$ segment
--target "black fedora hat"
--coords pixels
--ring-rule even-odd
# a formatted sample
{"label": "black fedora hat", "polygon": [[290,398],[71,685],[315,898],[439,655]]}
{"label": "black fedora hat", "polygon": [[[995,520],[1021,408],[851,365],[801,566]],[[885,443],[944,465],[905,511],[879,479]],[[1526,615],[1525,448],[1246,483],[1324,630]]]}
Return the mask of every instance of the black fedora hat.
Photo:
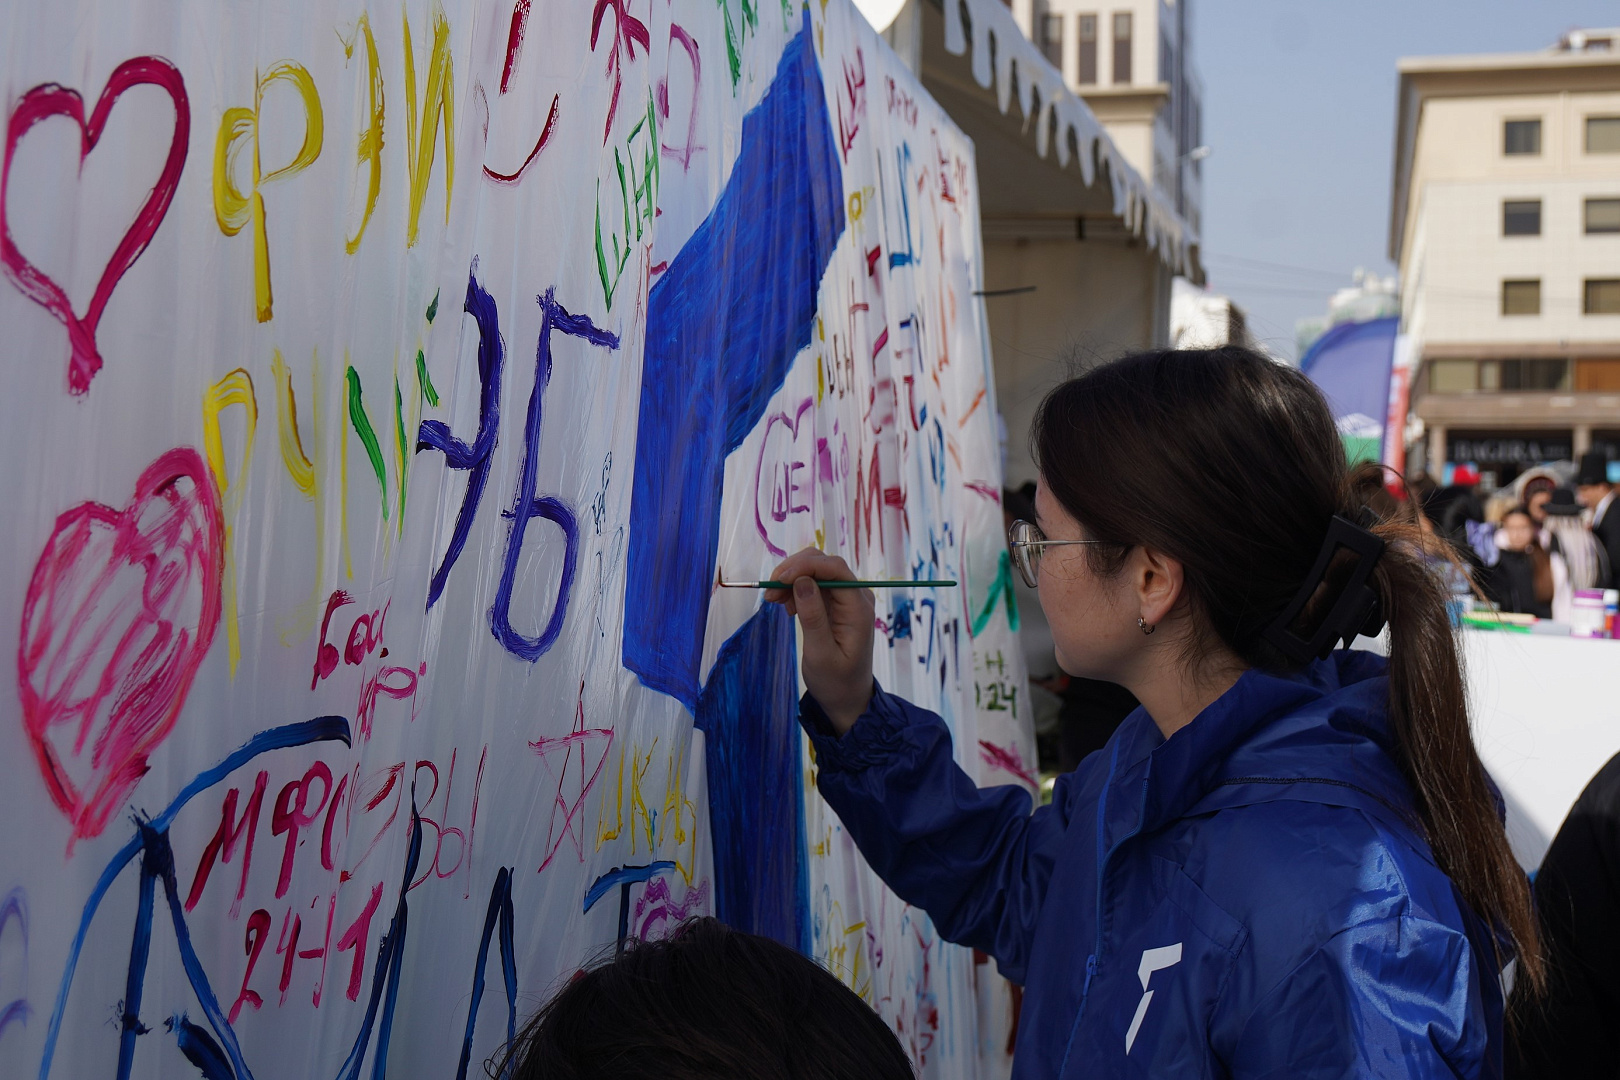
{"label": "black fedora hat", "polygon": [[1570,487],[1558,487],[1552,492],[1550,500],[1545,507],[1545,512],[1551,516],[1579,516],[1582,509],[1577,503],[1575,493]]}
{"label": "black fedora hat", "polygon": [[1578,486],[1605,484],[1609,483],[1608,472],[1608,456],[1600,451],[1589,451],[1581,456],[1579,470],[1574,482]]}

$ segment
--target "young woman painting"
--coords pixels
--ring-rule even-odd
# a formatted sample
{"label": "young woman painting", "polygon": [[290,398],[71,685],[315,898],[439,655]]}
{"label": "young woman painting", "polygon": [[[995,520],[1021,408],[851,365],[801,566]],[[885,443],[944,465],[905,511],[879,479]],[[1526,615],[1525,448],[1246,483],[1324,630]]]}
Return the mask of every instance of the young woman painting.
{"label": "young woman painting", "polygon": [[[1036,523],[1014,525],[1010,542],[1020,570],[1038,590],[1065,671],[1126,686],[1142,703],[1102,749],[1058,781],[1051,804],[1033,811],[1021,788],[978,788],[953,761],[949,732],[938,717],[885,692],[872,680],[873,600],[860,590],[818,590],[815,581],[853,578],[843,561],[809,549],[787,559],[773,576],[795,586],[771,596],[798,615],[803,635],[803,722],[816,745],[819,787],[874,868],[902,898],[927,910],[943,937],[987,951],[1025,991],[1013,1073],[1016,1077],[1493,1077],[1501,1074],[1503,1014],[1499,972],[1516,956],[1518,980],[1544,981],[1527,882],[1508,848],[1496,794],[1474,749],[1445,589],[1426,563],[1419,526],[1366,512],[1378,473],[1350,474],[1329,408],[1307,377],[1242,348],[1206,351],[1145,353],[1104,365],[1055,389],[1041,407],[1032,441],[1040,474]],[[1389,658],[1334,646],[1389,625]]]}

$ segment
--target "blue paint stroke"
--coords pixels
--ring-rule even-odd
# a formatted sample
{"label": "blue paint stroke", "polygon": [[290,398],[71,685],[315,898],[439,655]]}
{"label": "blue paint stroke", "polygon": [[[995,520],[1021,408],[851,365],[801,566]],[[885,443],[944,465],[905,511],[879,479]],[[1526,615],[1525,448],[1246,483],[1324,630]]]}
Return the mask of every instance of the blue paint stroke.
{"label": "blue paint stroke", "polygon": [[[25,890],[19,885],[10,890],[0,902],[0,942],[4,941],[5,931],[8,923],[15,922],[20,933],[23,964],[26,971],[28,949],[29,925]],[[13,1021],[25,1025],[32,1011],[25,997],[18,997],[0,1008],[0,1036]]]}
{"label": "blue paint stroke", "polygon": [[[499,948],[504,985],[507,999],[507,1046],[514,1044],[516,1036],[516,999],[517,993],[514,937],[514,914],[511,894],[513,870],[502,866],[492,889],[476,963],[466,1029],[455,1080],[466,1080],[477,1018],[485,984],[485,974],[490,941],[499,923]],[[509,1074],[503,1073],[502,1080]]]}
{"label": "blue paint stroke", "polygon": [[422,843],[422,827],[412,787],[412,830],[395,912],[388,930],[381,939],[364,1021],[349,1054],[337,1074],[339,1080],[357,1080],[366,1054],[374,1023],[379,1031],[373,1065],[373,1080],[384,1080],[408,922],[407,894],[420,858]]}
{"label": "blue paint stroke", "polygon": [[[566,614],[578,550],[577,526],[573,512],[554,496],[537,497],[539,448],[541,443],[543,398],[552,373],[551,338],[553,331],[585,340],[599,347],[618,350],[619,337],[596,327],[587,316],[569,314],[555,299],[553,288],[536,298],[543,312],[536,352],[536,376],[528,405],[523,463],[513,509],[502,514],[511,520],[501,576],[490,616],[492,633],[505,649],[520,658],[534,663],[556,643]],[[554,522],[563,533],[565,540],[564,563],[556,601],[546,626],[536,638],[526,637],[510,625],[511,599],[528,522],[537,517]]]}
{"label": "blue paint stroke", "polygon": [[444,422],[436,420],[423,421],[420,426],[416,451],[437,450],[445,454],[447,468],[470,472],[449,545],[443,559],[432,577],[426,606],[429,610],[441,595],[449,573],[461,555],[477,512],[488,477],[499,426],[499,401],[504,344],[500,335],[498,311],[493,297],[476,283],[476,260],[469,278],[464,310],[472,315],[479,331],[478,362],[480,381],[480,408],[478,434],[471,445],[456,438]]}
{"label": "blue paint stroke", "polygon": [[796,652],[793,620],[779,605],[766,604],[723,644],[695,711],[695,725],[705,737],[717,917],[734,928],[767,936],[808,954],[811,938],[799,727],[796,720]]}
{"label": "blue paint stroke", "polygon": [[166,1024],[167,1029],[175,1034],[181,1052],[201,1073],[205,1080],[236,1080],[235,1074],[220,1047],[206,1030],[192,1022],[183,1013],[170,1019]]}
{"label": "blue paint stroke", "polygon": [[214,994],[192,943],[180,898],[174,869],[172,849],[166,832],[152,834],[147,840],[143,854],[143,881],[149,864],[153,873],[162,877],[166,897],[170,910],[183,969],[211,1026],[223,1042],[223,1049],[234,1068],[234,1076],[239,1080],[252,1080],[233,1028]]}
{"label": "blue paint stroke", "polygon": [[[911,156],[908,143],[904,143],[896,151],[899,195],[900,199],[901,225],[904,233],[905,245],[903,251],[891,243],[891,252],[889,256],[889,268],[895,269],[916,263],[912,240],[909,212],[909,202],[907,177]],[[882,190],[882,169],[879,173],[880,187],[880,197],[887,204],[886,192]],[[884,212],[887,218],[887,205]]]}
{"label": "blue paint stroke", "polygon": [[912,638],[913,602],[908,598],[900,598],[896,602],[889,621],[890,635],[889,644],[891,648],[896,640]]}
{"label": "blue paint stroke", "polygon": [[801,29],[784,50],[771,86],[742,122],[739,157],[714,208],[650,290],[629,533],[623,661],[648,687],[676,697],[691,710],[697,702],[704,629],[715,567],[724,461],[756,425],[797,353],[811,341],[819,282],[845,224],[841,173],[806,9]]}
{"label": "blue paint stroke", "polygon": [[660,860],[645,865],[617,867],[598,877],[585,894],[583,910],[587,914],[595,904],[616,885],[620,891],[620,904],[615,956],[622,954],[629,935],[629,905],[630,889],[633,884],[649,881],[655,877],[675,869],[675,862]]}
{"label": "blue paint stroke", "polygon": [[673,861],[660,860],[641,866],[616,867],[598,877],[589,888],[584,896],[583,913],[587,913],[613,888],[630,884],[647,882],[660,875],[675,869],[676,865]]}
{"label": "blue paint stroke", "polygon": [[[193,778],[160,815],[140,825],[136,835],[114,855],[102,872],[83,909],[80,924],[72,942],[46,1036],[39,1074],[40,1080],[47,1080],[77,963],[89,929],[99,905],[116,878],[135,856],[143,853],[150,838],[161,835],[165,848],[167,830],[180,810],[197,795],[220,782],[249,761],[269,751],[325,741],[340,741],[350,746],[349,722],[341,716],[326,716],[261,732],[213,767]],[[147,878],[147,859],[143,858],[142,917],[137,923],[131,962],[133,972],[136,951],[149,945],[151,911],[150,888]],[[126,993],[126,1015],[133,1017],[135,1010],[127,1007],[129,997]],[[176,896],[170,895],[171,906],[178,902]],[[189,948],[189,935],[181,947]],[[199,996],[207,989],[205,978]],[[177,909],[175,919],[183,921]]]}
{"label": "blue paint stroke", "polygon": [[144,854],[139,884],[137,913],[120,1019],[120,1041],[116,1076],[121,1080],[126,1080],[132,1068],[136,1038],[149,1030],[139,1020],[145,973],[150,951],[151,928],[156,877],[147,828],[142,826]]}

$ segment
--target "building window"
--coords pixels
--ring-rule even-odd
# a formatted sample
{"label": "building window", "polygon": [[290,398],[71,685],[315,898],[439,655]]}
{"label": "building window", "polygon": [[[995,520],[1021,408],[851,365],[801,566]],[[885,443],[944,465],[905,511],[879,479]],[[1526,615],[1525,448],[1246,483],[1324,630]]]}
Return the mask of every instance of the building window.
{"label": "building window", "polygon": [[1079,62],[1078,83],[1085,85],[1092,85],[1098,82],[1097,21],[1098,17],[1094,14],[1080,14],[1078,18]]}
{"label": "building window", "polygon": [[1061,72],[1063,61],[1063,16],[1059,14],[1045,14],[1041,16],[1039,27],[1041,48],[1047,60]]}
{"label": "building window", "polygon": [[1599,154],[1620,153],[1620,116],[1596,116],[1585,118],[1585,151],[1590,154]]}
{"label": "building window", "polygon": [[1168,34],[1161,28],[1159,39],[1159,69],[1158,78],[1161,83],[1173,85],[1175,81],[1174,74],[1174,52]]}
{"label": "building window", "polygon": [[1431,360],[1429,367],[1429,384],[1431,392],[1470,392],[1477,389],[1477,366],[1474,360],[1447,360]]}
{"label": "building window", "polygon": [[1503,212],[1502,232],[1504,236],[1539,236],[1541,232],[1541,200],[1520,200],[1503,202]]}
{"label": "building window", "polygon": [[1620,233],[1620,198],[1590,198],[1585,201],[1585,232],[1589,234]]}
{"label": "building window", "polygon": [[1582,359],[1577,362],[1575,390],[1583,391],[1620,391],[1620,358],[1600,358],[1598,359]]}
{"label": "building window", "polygon": [[1118,84],[1130,84],[1132,80],[1132,14],[1128,12],[1117,12],[1112,17],[1113,43],[1113,83]]}
{"label": "building window", "polygon": [[1504,280],[1502,284],[1501,312],[1503,316],[1539,315],[1541,308],[1541,283],[1539,279],[1525,279],[1523,280]]}
{"label": "building window", "polygon": [[1487,360],[1480,363],[1479,388],[1485,390],[1520,391],[1552,391],[1568,389],[1570,368],[1568,358]]}
{"label": "building window", "polygon": [[1584,295],[1583,312],[1589,315],[1607,315],[1620,314],[1620,279],[1586,279],[1584,283]]}
{"label": "building window", "polygon": [[1504,123],[1503,154],[1508,155],[1539,155],[1541,151],[1541,122],[1538,118],[1531,120],[1509,120]]}

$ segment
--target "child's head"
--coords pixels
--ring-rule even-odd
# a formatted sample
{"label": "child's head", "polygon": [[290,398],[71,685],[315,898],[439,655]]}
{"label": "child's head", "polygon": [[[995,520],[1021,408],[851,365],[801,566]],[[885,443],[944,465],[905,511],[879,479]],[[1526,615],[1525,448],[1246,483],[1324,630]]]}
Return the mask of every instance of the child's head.
{"label": "child's head", "polygon": [[912,1080],[912,1069],[896,1037],[865,1002],[817,964],[773,940],[736,931],[709,917],[690,921],[664,940],[631,943],[618,958],[578,974],[527,1024],[492,1075],[513,1080],[633,1080],[711,1080],[744,1076],[771,1080]]}
{"label": "child's head", "polygon": [[1525,506],[1516,506],[1507,512],[1502,519],[1503,546],[1508,551],[1523,551],[1532,544],[1535,538],[1535,526],[1530,512]]}

